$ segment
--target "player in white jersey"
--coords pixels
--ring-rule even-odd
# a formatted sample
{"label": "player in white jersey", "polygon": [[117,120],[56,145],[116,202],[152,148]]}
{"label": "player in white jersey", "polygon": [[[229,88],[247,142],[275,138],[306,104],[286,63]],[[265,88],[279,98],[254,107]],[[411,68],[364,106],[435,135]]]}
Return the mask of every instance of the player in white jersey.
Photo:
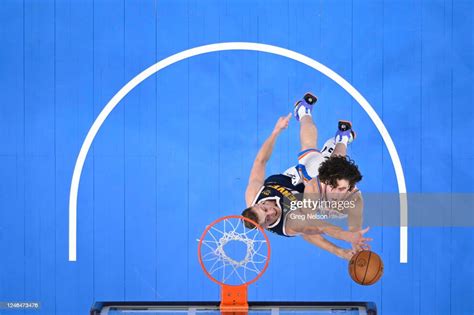
{"label": "player in white jersey", "polygon": [[[247,208],[243,211],[242,215],[253,220],[268,230],[283,236],[302,236],[305,240],[342,258],[350,259],[357,250],[368,248],[367,242],[372,239],[363,237],[369,228],[362,230],[362,198],[355,185],[362,177],[353,161],[346,157],[346,145],[354,140],[355,135],[349,122],[340,121],[337,132],[335,137],[327,141],[321,152],[316,149],[317,135],[317,129],[312,119],[311,113],[317,98],[309,93],[295,105],[294,115],[300,123],[300,130],[301,152],[298,159],[298,165],[290,168],[282,174],[269,176],[265,181],[265,166],[272,153],[273,146],[280,132],[287,127],[291,114],[279,119],[272,134],[263,145],[256,158],[252,169],[246,193]],[[348,219],[348,232],[342,229],[319,219],[321,214]],[[352,244],[352,248],[348,249],[339,248],[321,235],[326,234],[337,239],[348,241]],[[295,196],[299,193],[304,193],[304,201],[319,201],[319,207],[311,209],[308,205],[297,207],[299,199]],[[342,209],[333,206],[344,201],[353,202],[353,207],[346,207]]]}

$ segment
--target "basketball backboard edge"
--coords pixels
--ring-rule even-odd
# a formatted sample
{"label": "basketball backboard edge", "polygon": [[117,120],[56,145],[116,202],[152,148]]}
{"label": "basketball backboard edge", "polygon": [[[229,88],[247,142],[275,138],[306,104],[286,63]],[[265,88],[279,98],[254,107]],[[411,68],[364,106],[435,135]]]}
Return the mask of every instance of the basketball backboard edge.
{"label": "basketball backboard edge", "polygon": [[[119,301],[115,302],[111,301],[95,302],[90,311],[90,315],[107,315],[110,310],[127,310],[158,311],[181,312],[186,311],[190,314],[205,310],[210,311],[220,312],[219,307],[221,302],[217,301],[206,302],[198,301],[189,302],[175,301],[166,302],[164,301],[155,302],[137,301],[129,302]],[[342,310],[350,307],[357,308],[361,310],[360,314],[377,315],[377,309],[375,303],[371,302],[346,302],[342,301],[332,302],[323,302],[293,301],[289,302],[275,301],[268,301],[264,302],[260,301],[249,301],[249,313],[256,310],[269,310],[273,314],[278,314],[281,309],[296,311],[300,310],[306,313],[312,309],[324,308],[338,310]]]}

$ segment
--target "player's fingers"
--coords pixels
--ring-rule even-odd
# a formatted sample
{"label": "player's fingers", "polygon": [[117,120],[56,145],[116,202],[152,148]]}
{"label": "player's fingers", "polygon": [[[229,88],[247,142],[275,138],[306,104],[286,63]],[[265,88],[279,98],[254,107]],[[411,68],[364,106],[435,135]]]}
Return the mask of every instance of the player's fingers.
{"label": "player's fingers", "polygon": [[374,239],[368,238],[363,238],[361,239],[359,244],[364,244],[368,242],[370,242]]}
{"label": "player's fingers", "polygon": [[364,244],[360,244],[360,248],[363,249],[365,249],[370,248],[370,244],[366,243],[362,243]]}
{"label": "player's fingers", "polygon": [[361,234],[364,234],[368,232],[370,228],[371,227],[368,227],[360,231]]}
{"label": "player's fingers", "polygon": [[288,120],[292,117],[292,113],[290,112],[286,117],[287,121]]}

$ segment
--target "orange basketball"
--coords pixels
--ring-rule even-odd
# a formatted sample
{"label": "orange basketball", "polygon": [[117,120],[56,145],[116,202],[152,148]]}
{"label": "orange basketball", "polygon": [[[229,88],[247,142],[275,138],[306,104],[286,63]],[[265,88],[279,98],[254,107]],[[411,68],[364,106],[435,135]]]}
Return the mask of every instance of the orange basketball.
{"label": "orange basketball", "polygon": [[380,257],[375,252],[367,251],[361,251],[352,257],[349,263],[349,273],[352,279],[357,283],[363,285],[371,285],[377,282],[381,277],[383,273],[383,262]]}

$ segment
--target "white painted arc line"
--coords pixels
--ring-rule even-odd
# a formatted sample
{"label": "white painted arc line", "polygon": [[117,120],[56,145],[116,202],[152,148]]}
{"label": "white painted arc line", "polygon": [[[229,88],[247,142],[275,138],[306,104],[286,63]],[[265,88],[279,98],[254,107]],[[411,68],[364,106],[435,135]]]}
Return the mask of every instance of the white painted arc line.
{"label": "white painted arc line", "polygon": [[265,44],[245,42],[230,42],[205,45],[180,52],[164,59],[144,70],[130,81],[114,95],[97,117],[90,129],[81,147],[75,166],[71,182],[69,206],[69,261],[77,261],[77,202],[78,190],[83,167],[91,145],[98,131],[110,113],[117,105],[130,91],[147,78],[164,68],[175,63],[191,57],[207,53],[232,50],[246,50],[269,53],[289,58],[307,65],[327,76],[341,86],[357,101],[366,112],[374,123],[382,137],[388,149],[395,170],[400,198],[400,263],[407,263],[408,241],[407,237],[408,211],[406,196],[406,185],[402,166],[395,146],[385,126],[373,108],[357,90],[333,70],[310,58],[299,53],[280,47]]}

